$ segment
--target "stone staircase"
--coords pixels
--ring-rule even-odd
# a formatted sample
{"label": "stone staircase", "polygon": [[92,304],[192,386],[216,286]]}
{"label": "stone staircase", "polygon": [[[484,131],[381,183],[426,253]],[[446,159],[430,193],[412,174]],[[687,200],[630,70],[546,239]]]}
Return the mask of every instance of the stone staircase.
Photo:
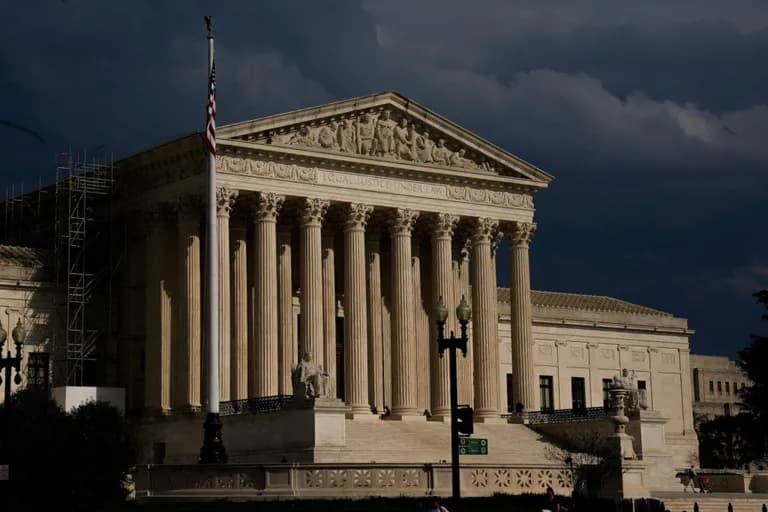
{"label": "stone staircase", "polygon": [[768,495],[762,494],[751,495],[739,494],[728,496],[721,495],[717,493],[704,495],[691,493],[689,496],[680,496],[680,493],[675,493],[675,497],[659,493],[656,497],[663,500],[666,508],[671,512],[694,512],[694,503],[698,504],[698,512],[728,512],[728,505],[731,504],[733,508],[733,512],[761,512],[764,505],[768,505]]}
{"label": "stone staircase", "polygon": [[[417,461],[425,463],[437,463],[441,461],[450,461],[450,426],[448,422],[420,421],[358,420],[346,420],[346,449],[342,452],[326,455],[324,462],[349,462],[412,463]],[[462,461],[468,463],[490,463],[546,465],[559,463],[551,457],[551,444],[542,439],[541,435],[522,425],[503,423],[499,424],[475,424],[475,432],[472,437],[488,439],[490,453],[486,456],[463,456]]]}

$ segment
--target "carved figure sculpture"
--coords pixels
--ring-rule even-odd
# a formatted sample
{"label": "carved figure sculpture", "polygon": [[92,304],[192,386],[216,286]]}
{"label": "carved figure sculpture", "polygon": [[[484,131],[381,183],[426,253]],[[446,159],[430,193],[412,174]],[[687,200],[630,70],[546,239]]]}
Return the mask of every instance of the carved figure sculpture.
{"label": "carved figure sculpture", "polygon": [[323,371],[323,369],[314,365],[311,361],[311,353],[304,353],[300,361],[292,370],[292,378],[295,397],[310,398],[327,397],[327,389],[328,373]]}
{"label": "carved figure sculpture", "polygon": [[416,142],[416,154],[419,161],[426,163],[433,163],[432,153],[434,149],[434,142],[430,139],[430,135],[428,131],[425,131],[423,135],[418,138]]}
{"label": "carved figure sculpture", "polygon": [[374,148],[374,134],[376,129],[376,125],[370,113],[366,112],[363,116],[362,120],[358,121],[356,128],[356,134],[358,153],[362,155],[372,155]]}
{"label": "carved figure sculpture", "polygon": [[336,126],[334,122],[330,122],[321,128],[318,134],[318,142],[322,148],[327,149],[338,150],[338,147],[336,133]]}
{"label": "carved figure sculpture", "polygon": [[452,154],[450,158],[450,165],[466,169],[475,169],[476,165],[469,159],[465,158],[466,151],[463,147],[457,152]]}
{"label": "carved figure sculpture", "polygon": [[299,129],[288,142],[289,144],[293,145],[297,145],[309,147],[316,147],[317,145],[315,141],[312,136],[310,129],[306,125],[302,125]]}
{"label": "carved figure sculpture", "polygon": [[436,147],[433,148],[432,154],[432,158],[434,162],[438,164],[449,165],[450,161],[451,152],[445,145],[445,139],[440,138]]}
{"label": "carved figure sculpture", "polygon": [[[394,130],[393,135],[395,147],[395,153],[398,158],[406,160],[414,160],[411,150],[411,146],[409,136],[408,120],[404,116],[400,121],[399,125]],[[414,124],[411,124],[411,128],[413,129]]]}
{"label": "carved figure sculpture", "polygon": [[389,110],[384,110],[381,115],[376,124],[376,129],[375,133],[376,137],[376,146],[375,153],[379,156],[385,156],[394,153],[394,144],[393,133],[396,126],[395,121],[391,119],[391,115]]}
{"label": "carved figure sculpture", "polygon": [[356,140],[355,126],[352,118],[347,118],[339,125],[338,132],[338,141],[341,151],[353,154],[357,153],[358,150]]}

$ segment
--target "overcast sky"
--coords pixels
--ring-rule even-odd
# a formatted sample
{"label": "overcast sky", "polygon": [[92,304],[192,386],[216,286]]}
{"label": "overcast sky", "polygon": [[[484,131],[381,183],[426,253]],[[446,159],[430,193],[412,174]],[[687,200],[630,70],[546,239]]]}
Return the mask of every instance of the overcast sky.
{"label": "overcast sky", "polygon": [[[532,247],[532,284],[535,289],[604,294],[662,309],[690,319],[693,352],[733,355],[760,326],[760,312],[750,294],[768,286],[768,13],[764,0],[666,0],[624,1],[527,0],[460,0],[163,2],[159,1],[2,1],[3,27],[0,36],[0,120],[35,130],[42,139],[0,123],[0,169],[3,185],[52,181],[55,152],[103,146],[119,157],[202,128],[204,118],[206,53],[204,13],[215,17],[219,125],[384,90],[396,90],[553,174],[556,181],[536,198],[538,229]],[[506,285],[508,272],[502,268],[501,282]]]}

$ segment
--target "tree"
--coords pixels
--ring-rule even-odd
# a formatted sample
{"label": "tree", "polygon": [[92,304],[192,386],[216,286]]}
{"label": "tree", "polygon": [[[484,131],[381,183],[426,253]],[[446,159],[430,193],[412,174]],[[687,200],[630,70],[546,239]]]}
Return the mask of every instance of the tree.
{"label": "tree", "polygon": [[108,509],[124,499],[122,483],[132,461],[132,452],[124,419],[114,407],[102,402],[90,402],[67,414],[45,393],[29,390],[23,390],[15,394],[11,403],[0,406],[0,463],[10,464],[10,482],[0,482],[0,510],[7,504],[18,503],[32,510],[38,509],[47,510],[54,506],[60,510]]}
{"label": "tree", "polygon": [[[751,344],[739,352],[737,363],[751,381],[752,385],[740,391],[740,396],[749,412],[764,426],[768,426],[768,336],[756,334],[751,334]],[[766,311],[762,316],[762,320],[768,320],[768,290],[762,290],[754,294],[757,303],[765,306]]]}
{"label": "tree", "polygon": [[[751,381],[751,385],[740,390],[740,396],[746,409],[746,412],[756,425],[748,429],[754,433],[755,437],[750,444],[754,446],[753,460],[764,459],[768,453],[768,335],[752,334],[750,344],[745,348],[739,351],[737,363]],[[762,320],[768,320],[768,290],[762,290],[753,294],[757,303],[762,305],[767,309],[762,315]]]}
{"label": "tree", "polygon": [[700,423],[698,429],[699,441],[700,463],[702,467],[711,468],[740,468],[745,464],[755,461],[762,456],[762,440],[763,434],[758,423],[751,414],[741,414],[734,416],[720,416]]}

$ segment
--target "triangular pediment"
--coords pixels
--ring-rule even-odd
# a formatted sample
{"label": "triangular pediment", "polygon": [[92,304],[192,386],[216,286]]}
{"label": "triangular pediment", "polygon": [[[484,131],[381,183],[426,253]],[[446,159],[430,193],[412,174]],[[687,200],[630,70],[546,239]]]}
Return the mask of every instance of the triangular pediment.
{"label": "triangular pediment", "polygon": [[347,155],[351,157],[391,161],[521,179],[538,188],[546,186],[552,178],[549,174],[427,109],[396,93],[389,92],[332,103],[220,127],[217,134],[218,138],[295,148],[306,151]]}

